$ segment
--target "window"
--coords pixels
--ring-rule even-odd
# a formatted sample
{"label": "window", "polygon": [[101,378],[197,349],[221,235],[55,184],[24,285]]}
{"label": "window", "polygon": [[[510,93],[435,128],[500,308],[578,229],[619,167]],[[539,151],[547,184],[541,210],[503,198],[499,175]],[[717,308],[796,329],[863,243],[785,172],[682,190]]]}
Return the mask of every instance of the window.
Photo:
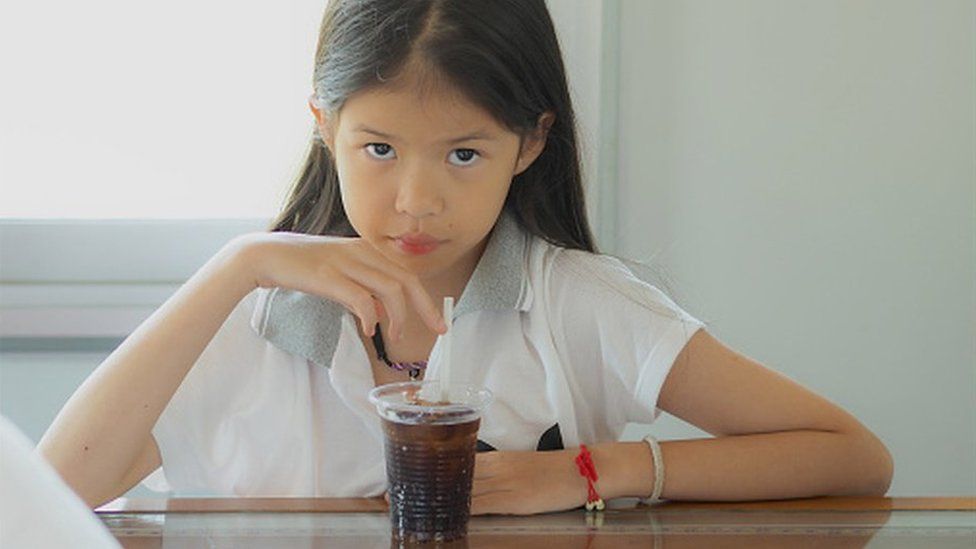
{"label": "window", "polygon": [[19,3],[3,26],[5,81],[0,148],[3,152],[0,216],[33,219],[270,218],[277,210],[306,146],[313,124],[306,102],[309,95],[315,43],[323,2],[310,0],[286,3],[177,0],[163,3],[144,3],[113,0],[82,2]]}
{"label": "window", "polygon": [[136,3],[119,0],[98,0],[82,3],[59,0],[54,2],[5,4],[0,41],[7,82],[0,115],[0,337],[68,337],[123,336],[154,309],[227,240],[240,233],[264,229],[281,204],[300,164],[313,125],[307,106],[317,31],[324,2],[307,0],[284,3],[196,2]]}
{"label": "window", "polygon": [[[294,0],[287,2],[175,1],[162,3],[56,0],[52,2],[5,4],[0,10],[0,52],[7,84],[0,112],[0,337],[123,337],[235,234],[265,229],[281,205],[303,162],[313,126],[308,106],[318,29],[326,1]],[[560,35],[575,37],[562,43],[580,122],[587,180],[607,171],[599,165],[596,145],[613,126],[597,124],[615,100],[615,87],[600,59],[608,38],[616,37],[615,1],[560,0],[549,3]],[[589,194],[595,220],[603,215],[605,185]]]}

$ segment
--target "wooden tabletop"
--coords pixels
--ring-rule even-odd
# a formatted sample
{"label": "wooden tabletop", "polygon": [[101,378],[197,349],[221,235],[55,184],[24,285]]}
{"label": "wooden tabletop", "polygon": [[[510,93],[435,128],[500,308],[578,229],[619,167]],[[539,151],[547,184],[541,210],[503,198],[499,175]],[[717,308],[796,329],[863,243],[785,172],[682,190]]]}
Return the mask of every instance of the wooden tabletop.
{"label": "wooden tabletop", "polygon": [[[96,509],[97,513],[197,513],[220,512],[277,512],[340,513],[387,512],[387,503],[381,498],[179,498],[137,499],[119,498]],[[625,498],[613,502],[611,506],[617,509],[635,508],[639,507],[659,511],[698,510],[830,511],[874,511],[923,510],[976,511],[976,497],[923,497],[905,498],[825,497],[821,498],[754,502],[717,503],[713,502],[663,502],[649,507],[638,504],[636,500]]]}
{"label": "wooden tabletop", "polygon": [[[568,548],[675,547],[865,547],[976,547],[976,498],[918,498],[828,498],[740,503],[666,502],[647,507],[632,499],[613,500],[606,512],[590,513],[580,510],[525,516],[472,516],[466,539],[443,547],[488,548],[553,547]],[[120,498],[95,510],[123,547],[327,547],[331,548],[398,547],[391,539],[386,502],[382,499],[281,498],[206,498],[130,499]]]}

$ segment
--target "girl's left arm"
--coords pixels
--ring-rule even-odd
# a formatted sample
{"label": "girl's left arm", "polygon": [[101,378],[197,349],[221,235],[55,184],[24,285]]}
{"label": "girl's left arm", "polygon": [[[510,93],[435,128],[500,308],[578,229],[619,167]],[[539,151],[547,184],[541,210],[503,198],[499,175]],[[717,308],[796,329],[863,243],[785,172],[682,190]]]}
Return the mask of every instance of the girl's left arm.
{"label": "girl's left arm", "polygon": [[[724,346],[704,329],[699,329],[680,353],[662,387],[657,407],[708,432],[716,438],[660,442],[665,472],[662,498],[672,500],[723,501],[765,500],[844,495],[881,496],[887,492],[893,473],[893,459],[883,443],[851,414],[788,378]],[[471,513],[526,514],[574,508],[586,502],[586,481],[579,475],[574,460],[577,448],[550,452],[493,452],[477,454]],[[644,442],[610,442],[589,447],[600,479],[595,486],[604,499],[628,496],[649,497],[654,483],[654,467],[649,447]]]}

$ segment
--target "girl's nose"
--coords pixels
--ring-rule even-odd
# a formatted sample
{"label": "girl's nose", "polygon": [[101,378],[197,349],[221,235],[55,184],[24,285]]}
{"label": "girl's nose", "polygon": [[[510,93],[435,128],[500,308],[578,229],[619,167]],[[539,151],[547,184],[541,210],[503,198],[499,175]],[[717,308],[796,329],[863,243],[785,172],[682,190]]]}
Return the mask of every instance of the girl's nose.
{"label": "girl's nose", "polygon": [[437,214],[443,210],[444,200],[439,190],[439,186],[433,177],[421,171],[417,170],[406,174],[398,189],[395,206],[398,213],[405,213],[415,218],[419,218]]}

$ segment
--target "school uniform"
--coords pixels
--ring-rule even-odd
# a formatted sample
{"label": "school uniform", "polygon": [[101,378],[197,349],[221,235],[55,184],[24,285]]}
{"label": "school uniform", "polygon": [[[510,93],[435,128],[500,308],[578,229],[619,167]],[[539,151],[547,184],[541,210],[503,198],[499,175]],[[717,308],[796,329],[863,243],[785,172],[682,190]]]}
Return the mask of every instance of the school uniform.
{"label": "school uniform", "polygon": [[[652,423],[660,412],[656,407],[660,390],[676,356],[702,324],[616,258],[558,247],[527,233],[507,211],[497,221],[484,252],[455,308],[452,332],[452,380],[488,387],[495,398],[483,416],[478,436],[478,450],[551,450],[619,439],[627,422]],[[174,490],[176,495],[352,497],[381,495],[386,487],[381,423],[366,395],[374,385],[370,360],[375,351],[362,345],[355,316],[335,301],[275,287],[253,291],[238,304],[189,372],[152,430],[162,458],[162,467],[142,481],[145,486],[158,491]],[[439,339],[432,352],[425,379],[438,379]]]}

